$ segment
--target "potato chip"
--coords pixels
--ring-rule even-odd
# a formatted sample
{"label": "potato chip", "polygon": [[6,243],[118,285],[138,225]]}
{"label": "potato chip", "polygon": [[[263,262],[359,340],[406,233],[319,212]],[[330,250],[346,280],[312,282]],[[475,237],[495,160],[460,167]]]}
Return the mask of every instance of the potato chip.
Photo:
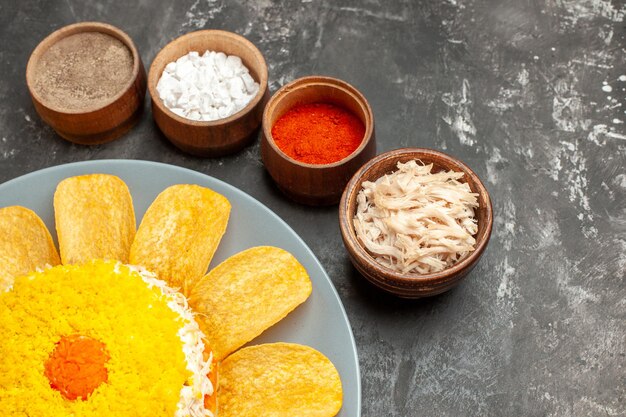
{"label": "potato chip", "polygon": [[136,225],[131,195],[125,183],[117,176],[102,174],[92,174],[67,178],[58,184],[54,197],[55,219],[61,257],[63,264],[83,263],[93,259],[113,259],[128,263],[130,249],[135,233]]}
{"label": "potato chip", "polygon": [[305,346],[287,343],[275,343],[247,347],[233,354],[222,362],[220,368],[220,378],[218,390],[218,417],[252,417],[261,416],[284,417],[332,417],[338,413],[342,404],[342,386],[338,372],[329,359],[315,349]]}
{"label": "potato chip", "polygon": [[0,292],[3,292],[12,286],[15,278],[32,272],[39,268],[43,268],[48,265],[53,266],[60,264],[60,259],[50,234],[42,220],[32,210],[19,206],[0,208]]}
{"label": "potato chip", "polygon": [[156,273],[160,279],[167,281],[170,286],[181,289],[184,294],[188,295],[188,289],[206,273],[210,262],[225,231],[230,213],[230,204],[225,197],[209,189],[195,185],[174,185],[163,191],[155,200],[144,215],[131,249],[130,260],[132,264],[140,265]]}
{"label": "potato chip", "polygon": [[275,247],[255,247],[239,253],[227,259],[199,281],[190,293],[189,303],[198,314],[198,321],[207,338],[209,345],[219,361],[276,323],[308,298],[312,290],[311,282],[305,269],[290,253]]}

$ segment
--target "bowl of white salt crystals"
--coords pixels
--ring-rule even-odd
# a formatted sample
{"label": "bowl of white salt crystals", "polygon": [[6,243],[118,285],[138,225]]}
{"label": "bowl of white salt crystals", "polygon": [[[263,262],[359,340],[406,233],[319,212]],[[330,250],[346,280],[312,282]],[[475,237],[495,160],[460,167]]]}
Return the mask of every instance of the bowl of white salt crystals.
{"label": "bowl of white salt crystals", "polygon": [[201,30],[184,35],[167,44],[156,56],[149,70],[148,87],[152,101],[152,111],[155,122],[166,137],[178,148],[188,153],[200,156],[220,156],[236,152],[254,140],[260,126],[264,108],[269,98],[267,65],[261,53],[250,41],[234,33],[218,30]]}

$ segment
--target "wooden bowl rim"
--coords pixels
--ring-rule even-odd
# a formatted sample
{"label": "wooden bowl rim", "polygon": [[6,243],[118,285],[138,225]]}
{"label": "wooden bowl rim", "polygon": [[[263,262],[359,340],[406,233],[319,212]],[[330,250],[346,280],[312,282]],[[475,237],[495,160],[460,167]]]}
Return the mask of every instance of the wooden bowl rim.
{"label": "wooden bowl rim", "polygon": [[[401,148],[383,153],[373,158],[361,167],[350,180],[344,191],[339,205],[340,229],[349,253],[375,271],[378,280],[403,288],[420,286],[424,284],[433,285],[442,285],[446,282],[453,282],[457,280],[460,273],[478,260],[488,244],[493,226],[493,210],[490,196],[486,188],[480,179],[471,168],[460,160],[442,152],[426,148]],[[477,244],[474,251],[466,258],[451,267],[435,273],[427,274],[406,274],[400,273],[380,264],[366,251],[358,240],[351,222],[355,213],[348,213],[349,200],[355,199],[365,176],[375,167],[389,161],[394,161],[394,165],[400,157],[409,156],[417,160],[426,156],[437,156],[476,180],[471,185],[475,186],[480,198],[484,199],[486,203],[485,212],[485,227],[476,237]]]}
{"label": "wooden bowl rim", "polygon": [[[262,126],[263,132],[269,146],[279,155],[284,159],[295,165],[311,169],[322,169],[333,168],[349,162],[358,156],[372,139],[374,128],[374,117],[370,104],[362,93],[352,85],[347,82],[337,78],[326,76],[311,75],[296,79],[283,86],[271,97],[264,110],[262,121]],[[340,89],[352,97],[365,111],[366,120],[364,137],[360,145],[348,156],[338,161],[328,164],[314,164],[302,162],[295,159],[284,153],[276,144],[271,133],[272,127],[270,124],[270,110],[274,104],[282,100],[290,94],[304,88],[314,88],[317,86],[325,86]]]}
{"label": "wooden bowl rim", "polygon": [[[138,77],[141,65],[141,60],[137,48],[129,35],[119,28],[109,24],[94,21],[76,23],[64,26],[58,29],[47,36],[35,47],[29,58],[26,69],[26,80],[29,91],[33,98],[42,105],[51,110],[59,113],[68,114],[89,114],[103,109],[120,99],[133,85]],[[133,67],[131,75],[119,92],[101,105],[75,110],[57,107],[50,104],[39,95],[33,85],[34,81],[33,77],[37,65],[42,55],[52,46],[61,40],[72,35],[90,32],[99,32],[114,37],[125,45],[131,52],[133,59]]]}
{"label": "wooden bowl rim", "polygon": [[[233,32],[215,29],[205,29],[187,33],[174,39],[164,46],[157,54],[153,60],[149,70],[148,79],[148,90],[150,94],[152,103],[158,107],[163,113],[180,123],[197,127],[204,127],[221,126],[242,118],[253,110],[261,101],[268,87],[268,68],[265,60],[259,49],[250,41],[241,35]],[[261,71],[260,70],[259,90],[253,99],[243,108],[234,114],[224,118],[211,121],[200,121],[188,119],[178,115],[165,106],[159,96],[156,87],[162,74],[156,74],[156,70],[155,66],[158,59],[166,50],[174,49],[181,43],[190,38],[200,37],[201,38],[210,36],[221,37],[228,38],[245,46],[251,51],[259,63]]]}

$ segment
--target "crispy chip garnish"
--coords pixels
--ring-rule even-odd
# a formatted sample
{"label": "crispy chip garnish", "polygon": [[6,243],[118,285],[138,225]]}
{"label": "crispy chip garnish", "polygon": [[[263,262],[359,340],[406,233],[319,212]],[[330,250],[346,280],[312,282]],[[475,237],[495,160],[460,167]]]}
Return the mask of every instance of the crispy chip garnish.
{"label": "crispy chip garnish", "polygon": [[229,201],[223,196],[209,189],[195,185],[174,185],[160,193],[144,215],[131,249],[130,260],[132,264],[140,265],[156,273],[160,279],[165,280],[170,286],[181,289],[186,296],[190,289],[206,272],[210,262],[226,229],[231,207]]}
{"label": "crispy chip garnish", "polygon": [[117,176],[102,174],[92,174],[67,178],[58,184],[54,197],[55,219],[61,257],[63,264],[83,263],[93,259],[113,259],[128,263],[130,247],[134,237],[136,225],[131,195],[125,183]]}
{"label": "crispy chip garnish", "polygon": [[285,343],[273,343],[244,348],[230,356],[221,363],[218,393],[218,416],[223,417],[254,417],[261,416],[284,417],[332,417],[338,413],[342,404],[342,386],[338,372],[329,359],[315,349],[301,345]]}
{"label": "crispy chip garnish", "polygon": [[276,323],[308,298],[312,290],[311,282],[305,269],[290,253],[275,247],[255,247],[232,256],[216,267],[193,287],[189,297],[189,303],[198,314],[198,321],[217,359],[222,359]]}
{"label": "crispy chip garnish", "polygon": [[19,206],[0,208],[0,292],[3,292],[12,286],[14,278],[33,272],[39,268],[58,265],[60,261],[58,254],[50,234],[42,220],[32,210]]}

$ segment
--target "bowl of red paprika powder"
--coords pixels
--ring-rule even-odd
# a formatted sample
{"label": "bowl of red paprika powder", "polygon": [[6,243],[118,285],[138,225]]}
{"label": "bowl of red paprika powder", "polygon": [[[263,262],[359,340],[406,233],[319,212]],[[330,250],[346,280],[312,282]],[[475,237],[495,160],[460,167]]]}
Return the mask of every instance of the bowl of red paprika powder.
{"label": "bowl of red paprika powder", "polygon": [[373,113],[365,97],[353,86],[337,78],[318,76],[309,76],[295,80],[279,89],[268,103],[263,114],[261,148],[263,162],[269,174],[283,193],[296,202],[309,205],[330,205],[338,203],[345,186],[351,177],[364,163],[375,155],[376,150]]}

